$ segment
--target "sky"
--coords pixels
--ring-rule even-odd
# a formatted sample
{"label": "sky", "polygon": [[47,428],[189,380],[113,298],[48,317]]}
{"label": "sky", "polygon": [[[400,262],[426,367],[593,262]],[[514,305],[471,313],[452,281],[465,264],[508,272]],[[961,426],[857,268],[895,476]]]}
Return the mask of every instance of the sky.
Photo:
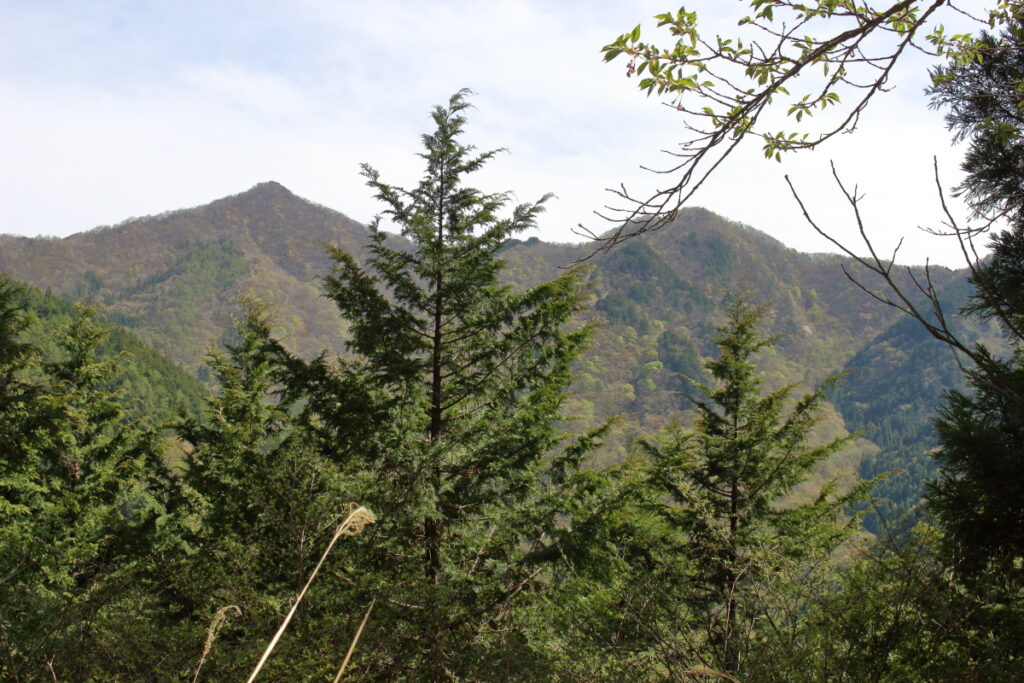
{"label": "sky", "polygon": [[[127,219],[202,204],[273,179],[299,195],[366,223],[381,209],[358,171],[362,162],[371,163],[384,181],[413,186],[421,172],[419,136],[431,128],[430,110],[461,88],[473,89],[466,140],[482,149],[507,148],[474,182],[485,191],[511,190],[517,201],[530,202],[549,192],[556,194],[534,233],[547,241],[581,241],[573,230],[579,223],[598,233],[613,227],[593,213],[615,199],[605,189],[623,184],[641,194],[666,182],[640,166],[663,168],[669,161],[662,151],[681,141],[684,122],[676,111],[638,92],[622,61],[603,64],[600,48],[641,22],[645,37],[669,42],[651,17],[677,7],[662,0],[500,0],[484,1],[212,0],[0,0],[0,233],[62,236]],[[881,249],[890,249],[902,238],[901,262],[962,265],[955,242],[920,231],[941,221],[932,166],[936,156],[945,188],[957,184],[961,150],[952,147],[940,113],[926,107],[928,57],[913,53],[894,71],[890,89],[869,106],[858,130],[814,151],[767,162],[753,140],[728,160],[690,202],[763,231],[801,251],[832,251],[806,224],[783,179],[789,174],[818,222],[846,243],[856,244],[855,224],[830,175],[830,162],[863,196],[864,223]],[[733,33],[747,3],[722,0],[688,1],[709,33]]]}

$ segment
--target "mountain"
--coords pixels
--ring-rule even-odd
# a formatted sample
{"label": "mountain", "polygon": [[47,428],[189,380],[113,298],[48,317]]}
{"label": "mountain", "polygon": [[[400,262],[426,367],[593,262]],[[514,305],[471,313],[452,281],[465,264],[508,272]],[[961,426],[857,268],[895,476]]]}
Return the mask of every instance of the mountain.
{"label": "mountain", "polygon": [[209,347],[218,342],[230,327],[239,296],[254,295],[273,304],[292,343],[299,351],[312,353],[335,343],[341,331],[338,321],[321,299],[316,278],[326,272],[329,262],[321,243],[331,243],[361,255],[367,234],[367,229],[341,214],[298,198],[278,183],[267,182],[241,194],[217,200],[205,206],[128,220],[114,227],[103,227],[59,239],[0,236],[0,272],[61,295],[98,304],[113,322],[117,322],[190,371],[197,372]]}
{"label": "mountain", "polygon": [[[725,300],[743,288],[758,302],[772,305],[768,331],[783,335],[777,353],[761,359],[770,387],[791,383],[808,386],[846,368],[852,389],[826,423],[825,431],[840,433],[846,418],[859,427],[867,419],[856,406],[907,389],[906,383],[893,383],[890,360],[917,348],[924,340],[891,330],[905,324],[898,312],[874,300],[845,277],[842,267],[863,275],[853,262],[840,256],[801,253],[748,226],[740,225],[702,209],[687,209],[670,225],[586,261],[593,291],[594,316],[601,324],[588,354],[578,365],[576,390],[569,410],[584,427],[618,414],[626,416],[604,457],[621,458],[634,435],[652,433],[684,412],[691,378],[700,380]],[[336,245],[362,260],[369,230],[342,214],[296,196],[278,183],[268,182],[203,206],[139,218],[58,239],[0,236],[0,272],[67,297],[94,302],[113,320],[202,379],[205,350],[229,334],[240,296],[253,296],[271,302],[287,344],[304,355],[344,348],[344,325],[319,291],[319,279],[331,265],[322,244]],[[523,288],[551,278],[561,269],[590,255],[589,245],[551,244],[535,239],[510,241],[503,250],[508,283]],[[938,394],[930,390],[911,397],[913,420],[902,428],[925,429]],[[838,468],[849,471],[877,456],[875,447],[863,440]],[[933,267],[931,280],[940,289],[963,279],[961,273]],[[942,364],[936,386],[945,386],[957,373]]]}
{"label": "mountain", "polygon": [[[121,392],[125,398],[128,415],[132,417],[145,418],[153,425],[175,417],[181,410],[197,415],[206,394],[204,387],[191,375],[120,326],[101,319],[96,320],[104,335],[96,350],[97,358],[101,360],[119,359],[116,373],[106,388]],[[24,284],[15,282],[24,292],[25,308],[30,324],[23,334],[25,340],[40,351],[46,360],[52,362],[60,359],[61,353],[57,340],[69,329],[72,322],[80,313],[66,300]]]}
{"label": "mountain", "polygon": [[[964,377],[954,350],[935,339],[915,320],[903,317],[858,351],[843,368],[844,380],[834,393],[833,400],[851,430],[860,431],[879,447],[879,451],[864,459],[859,467],[863,478],[882,477],[874,492],[882,501],[874,512],[865,518],[865,525],[873,532],[900,528],[913,523],[914,518],[902,519],[903,515],[915,508],[924,490],[924,482],[937,473],[937,464],[927,454],[938,444],[931,424],[937,407],[942,405],[946,391],[964,387]],[[994,322],[951,314],[948,318],[952,332],[970,343],[980,341],[999,355],[1006,350],[1005,338]],[[967,304],[971,289],[966,279],[960,278],[939,289],[938,298],[944,311],[957,312]]]}

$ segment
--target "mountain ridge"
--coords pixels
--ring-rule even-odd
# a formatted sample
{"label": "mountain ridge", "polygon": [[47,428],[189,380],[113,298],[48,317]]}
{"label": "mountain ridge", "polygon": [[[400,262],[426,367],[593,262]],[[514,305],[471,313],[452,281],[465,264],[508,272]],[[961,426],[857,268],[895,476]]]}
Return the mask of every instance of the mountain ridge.
{"label": "mountain ridge", "polygon": [[[772,304],[765,331],[783,335],[777,353],[760,359],[770,388],[795,383],[806,388],[842,370],[846,363],[899,320],[901,314],[880,304],[845,278],[843,267],[866,277],[851,259],[829,254],[805,254],[750,226],[735,223],[702,208],[689,208],[662,230],[631,239],[610,253],[593,256],[586,267],[593,298],[593,319],[601,323],[588,354],[579,362],[570,412],[588,426],[618,414],[629,415],[616,448],[620,458],[636,434],[651,434],[685,411],[688,385],[680,376],[700,374],[703,361],[714,352],[713,340],[726,300],[745,287],[756,304]],[[323,244],[334,245],[364,261],[370,230],[341,213],[299,197],[278,182],[270,181],[200,206],[125,221],[58,239],[0,236],[0,271],[34,286],[98,305],[112,322],[119,323],[194,374],[200,374],[206,351],[230,335],[239,297],[252,296],[269,302],[287,345],[306,357],[325,351],[344,353],[345,325],[320,293],[320,282],[332,264]],[[563,268],[589,255],[593,245],[558,244],[532,239],[511,241],[501,252],[507,266],[502,276],[512,287],[523,288],[551,279]],[[932,279],[939,288],[962,278],[962,273],[933,267]],[[858,387],[866,395],[883,390],[884,377],[873,377],[871,385]],[[834,413],[830,430],[840,432],[844,421]],[[922,415],[935,406],[919,406]],[[397,246],[404,238],[391,236]],[[857,396],[848,405],[863,403]]]}
{"label": "mountain ridge", "polygon": [[[321,305],[315,278],[324,274],[331,263],[324,249],[311,245],[326,241],[361,255],[368,237],[368,229],[344,215],[300,198],[276,182],[268,182],[197,207],[164,212],[155,216],[128,219],[114,226],[104,226],[56,240],[0,236],[0,270],[31,284],[73,298],[90,300],[105,309],[114,320],[140,333],[147,341],[193,372],[199,367],[206,348],[228,329],[238,296],[257,296],[298,315],[289,332],[306,336],[312,324],[315,337],[335,333],[336,322],[318,314]],[[199,297],[209,301],[202,311],[182,311],[182,299]],[[181,328],[188,326],[209,332],[183,345],[175,337],[188,337]]]}

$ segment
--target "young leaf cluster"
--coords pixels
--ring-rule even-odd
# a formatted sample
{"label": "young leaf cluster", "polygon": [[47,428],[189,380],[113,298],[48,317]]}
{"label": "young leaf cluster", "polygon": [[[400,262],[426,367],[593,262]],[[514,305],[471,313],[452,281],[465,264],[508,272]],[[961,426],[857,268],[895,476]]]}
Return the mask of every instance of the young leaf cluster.
{"label": "young leaf cluster", "polygon": [[[841,133],[854,130],[871,99],[890,88],[893,69],[908,51],[919,50],[962,64],[976,60],[985,48],[968,34],[947,35],[941,23],[942,15],[972,14],[953,0],[904,0],[881,4],[851,0],[816,0],[808,3],[785,0],[752,0],[735,37],[710,36],[700,31],[697,13],[684,10],[657,15],[658,27],[668,29],[670,43],[644,41],[639,26],[602,48],[606,61],[626,57],[626,76],[639,76],[638,88],[648,95],[656,94],[683,116],[687,133],[667,168],[656,171],[673,177],[669,186],[645,197],[623,188],[612,192],[621,203],[599,215],[619,226],[609,234],[599,236],[583,227],[582,234],[601,241],[597,251],[605,251],[626,238],[667,224],[697,189],[745,139],[757,139],[766,158],[781,161],[784,153],[815,148]],[[1000,3],[977,21],[1002,26],[1011,16],[1013,3]],[[833,109],[839,114],[823,118],[819,127],[805,120]],[[774,129],[781,114],[793,121],[792,127]]]}

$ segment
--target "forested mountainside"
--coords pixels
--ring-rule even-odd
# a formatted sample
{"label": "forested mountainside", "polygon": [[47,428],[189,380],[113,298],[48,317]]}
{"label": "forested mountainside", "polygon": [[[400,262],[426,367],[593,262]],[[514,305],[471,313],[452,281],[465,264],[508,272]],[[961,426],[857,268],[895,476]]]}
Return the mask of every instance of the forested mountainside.
{"label": "forested mountainside", "polygon": [[100,306],[111,320],[125,326],[192,373],[200,368],[207,349],[218,342],[230,327],[239,295],[252,294],[273,304],[295,347],[310,354],[336,342],[339,332],[337,319],[321,299],[317,278],[325,273],[330,262],[320,243],[329,243],[361,255],[367,236],[365,228],[337,213],[298,198],[276,183],[264,183],[243,194],[218,200],[202,207],[170,212],[154,217],[130,219],[117,226],[100,228],[61,239],[36,239],[0,236],[0,272],[75,300],[83,300]]}
{"label": "forested mountainside", "polygon": [[[381,598],[359,666],[372,678],[389,681],[414,670],[422,680],[446,680],[456,664],[470,679],[493,680],[512,670],[522,677],[624,680],[676,666],[656,645],[669,637],[687,658],[711,651],[732,672],[749,659],[776,678],[819,670],[820,653],[846,648],[857,661],[877,618],[892,620],[889,592],[909,590],[929,610],[935,569],[924,524],[873,544],[854,513],[871,495],[856,476],[899,470],[874,491],[889,498],[866,522],[877,533],[918,502],[935,408],[961,375],[947,350],[846,278],[853,265],[839,257],[801,254],[750,228],[694,208],[668,226],[591,259],[586,247],[514,239],[540,212],[527,206],[506,223],[485,208],[494,196],[472,193],[404,212],[394,191],[366,173],[402,228],[402,239],[367,229],[270,183],[212,204],[54,240],[3,238],[0,289],[0,478],[9,518],[1,547],[10,568],[0,590],[16,612],[0,615],[9,672],[58,671],[83,681],[102,673],[121,679],[237,678],[257,656],[271,630],[283,631],[325,562],[334,587],[315,597],[270,666],[268,677],[291,678],[334,670],[339,634],[361,628]],[[927,275],[950,311],[962,304],[969,285],[961,274],[938,268]],[[956,331],[964,341],[999,339],[994,329],[957,321]],[[472,149],[425,138],[432,155],[464,155]],[[435,112],[442,137],[459,129],[461,118]],[[331,559],[335,541],[358,533]],[[761,613],[781,620],[762,632]],[[434,220],[437,205],[456,207]]]}
{"label": "forested mountainside", "polygon": [[[341,348],[342,332],[330,305],[321,297],[319,280],[331,267],[324,245],[336,246],[360,259],[369,241],[366,229],[342,214],[302,199],[275,182],[266,182],[240,194],[193,209],[180,210],[79,233],[63,239],[0,236],[0,272],[71,299],[90,301],[187,369],[199,368],[206,348],[229,330],[239,295],[251,294],[270,303],[291,344],[302,353]],[[690,209],[666,230],[638,239],[590,264],[597,313],[608,321],[606,337],[617,338],[630,327],[640,337],[661,336],[661,326],[708,348],[707,332],[720,322],[719,303],[727,295],[747,286],[760,301],[772,303],[773,332],[785,334],[782,357],[798,359],[808,378],[817,379],[837,369],[838,356],[848,357],[897,318],[894,312],[872,300],[843,277],[839,256],[802,254],[759,232],[700,209]],[[590,253],[587,245],[559,245],[534,240],[512,240],[503,254],[508,266],[503,277],[514,285],[527,286],[546,279]],[[957,277],[950,270],[932,269],[938,287]]]}
{"label": "forested mountainside", "polygon": [[[594,311],[584,316],[600,323],[586,355],[577,362],[570,412],[587,428],[613,416],[622,416],[600,459],[621,460],[636,434],[650,435],[685,415],[692,379],[703,379],[703,361],[714,352],[714,329],[722,323],[725,303],[739,290],[748,288],[755,303],[770,304],[766,331],[782,335],[777,353],[764,359],[767,382],[775,387],[794,382],[806,388],[845,368],[838,413],[826,420],[830,433],[859,429],[878,423],[863,435],[884,448],[876,455],[866,442],[848,451],[839,469],[849,471],[867,454],[862,473],[869,476],[920,461],[930,433],[929,418],[943,389],[956,381],[955,365],[947,352],[851,283],[843,274],[843,266],[857,272],[847,259],[832,255],[800,253],[759,232],[701,209],[687,209],[668,228],[630,241],[584,263]],[[140,218],[58,239],[0,236],[0,272],[72,300],[93,304],[109,319],[205,381],[205,353],[228,337],[243,295],[267,301],[285,345],[307,358],[323,350],[344,353],[345,332],[333,304],[321,295],[321,280],[332,264],[324,245],[336,246],[362,260],[369,240],[369,230],[342,214],[297,197],[278,183],[268,182],[204,206]],[[550,244],[533,238],[509,241],[500,254],[507,265],[502,277],[514,287],[526,287],[551,279],[568,266],[591,255],[587,245]],[[918,393],[909,382],[889,383],[894,365],[925,354],[928,374],[940,378]],[[920,479],[888,490],[902,502],[919,492]],[[960,279],[956,272],[933,267],[933,281],[941,288]],[[857,406],[887,406],[898,399],[899,413],[882,409],[886,422]],[[916,367],[900,369],[914,377],[920,370]],[[901,440],[889,439],[895,427]]]}
{"label": "forested mountainside", "polygon": [[196,378],[121,326],[103,319],[102,315],[86,307],[82,309],[62,298],[19,283],[25,295],[30,323],[23,335],[24,340],[41,351],[45,360],[51,363],[64,361],[67,353],[61,347],[61,340],[68,334],[73,323],[84,315],[94,317],[101,339],[96,349],[97,361],[116,363],[117,372],[99,388],[119,393],[124,398],[127,415],[132,418],[142,418],[155,425],[181,414],[197,414],[207,391]]}
{"label": "forested mountainside", "polygon": [[[70,527],[97,550],[86,558],[94,578],[67,583],[65,610],[28,610],[5,626],[20,643],[68,637],[93,619],[125,627],[102,635],[102,642],[124,643],[124,655],[71,648],[48,660],[66,669],[88,661],[102,671],[176,678],[204,669],[211,678],[246,668],[262,646],[262,631],[275,626],[319,546],[308,543],[337,521],[336,500],[347,500],[363,466],[392,468],[374,449],[408,448],[402,428],[382,444],[363,441],[358,430],[392,419],[379,415],[364,423],[356,406],[344,431],[318,431],[336,409],[337,397],[309,386],[301,413],[288,394],[275,394],[272,373],[285,371],[326,386],[343,378],[321,364],[269,364],[261,313],[236,297],[247,295],[276,300],[275,315],[289,330],[283,346],[307,357],[323,348],[342,350],[346,336],[333,309],[345,302],[347,289],[332,288],[332,306],[319,294],[328,265],[319,242],[304,248],[265,235],[282,234],[289,216],[302,216],[363,261],[369,231],[268,183],[241,195],[203,207],[56,240],[2,238],[5,269],[51,291],[26,288],[28,326],[19,337],[45,359],[21,372],[30,394],[15,400],[55,405],[54,424],[32,427],[30,448],[53,448],[51,483],[34,494],[54,499],[41,519],[22,517],[6,531],[20,555],[42,557],[57,581],[83,560],[47,543],[38,530]],[[870,477],[882,469],[907,469],[877,490],[895,500],[885,511],[892,516],[917,502],[931,414],[943,390],[959,381],[950,353],[846,281],[837,257],[799,254],[754,230],[694,209],[665,231],[627,243],[583,267],[583,296],[575,323],[597,322],[596,334],[572,368],[576,379],[566,403],[575,434],[613,415],[623,416],[603,441],[586,437],[557,457],[558,468],[624,460],[640,436],[658,473],[684,482],[692,467],[677,460],[674,422],[687,417],[693,380],[713,385],[724,377],[722,346],[733,339],[746,357],[759,348],[757,338],[744,342],[743,324],[779,335],[775,353],[758,353],[740,383],[753,411],[762,411],[756,381],[771,390],[803,392],[845,367],[846,376],[834,393],[835,407],[822,405],[809,438],[832,445],[800,466],[800,481],[783,488],[779,520],[768,506],[759,524],[782,523],[798,557],[820,552],[821,568],[833,552],[849,507],[843,497],[818,495],[834,477],[845,491],[857,469]],[[643,534],[661,534],[651,501],[665,499],[660,487],[649,490],[632,461],[619,469],[585,471],[552,482],[574,493],[536,496],[502,529],[518,530],[538,513],[555,520],[574,517],[576,533],[551,546],[582,571],[552,584],[558,600],[529,608],[537,628],[587,632],[586,625],[563,623],[569,614],[599,621],[647,593],[648,574],[628,571],[630,582],[605,583],[607,543],[615,544],[618,561],[647,567],[650,553],[676,552],[646,545]],[[330,591],[282,647],[273,666],[279,671],[325,666],[337,633],[351,631],[365,600],[361,589],[352,595]],[[558,277],[571,284],[563,267],[588,254],[583,247],[510,240],[497,250],[513,292]],[[519,454],[526,443],[562,441],[556,430],[531,432],[532,421],[516,410],[493,443]],[[99,335],[97,361],[116,360],[116,368],[99,384],[81,326],[63,345],[60,340],[85,314],[68,300],[91,302]],[[396,549],[356,540],[331,571],[336,580],[351,584],[350,558],[370,557],[391,578]],[[387,475],[373,479],[390,485],[382,529],[402,523],[409,487]],[[343,463],[315,458],[319,448],[334,453],[340,439],[369,449],[355,471],[342,476]],[[375,617],[384,624],[403,623],[418,597],[400,598],[380,606]],[[965,282],[954,272],[935,271],[951,306],[962,304]],[[792,584],[824,606],[826,573]],[[543,656],[538,670],[593,666],[556,652]],[[192,645],[209,636],[225,623],[212,658],[194,658]],[[149,231],[169,253],[140,253],[135,262],[123,244],[146,245]],[[80,241],[105,259],[61,261]],[[18,650],[9,670],[39,665],[34,649]],[[419,582],[391,579],[379,590],[418,590]],[[545,382],[527,404],[549,412]],[[101,517],[75,515],[86,499],[106,511]],[[202,519],[224,521],[235,535],[213,534]],[[199,378],[178,367],[135,334],[187,364]],[[751,301],[771,305],[761,313],[734,298],[743,289]],[[801,418],[767,410],[764,425]],[[130,557],[170,562],[167,568],[131,564]],[[229,351],[212,360],[203,351],[220,341]],[[429,629],[451,640],[459,630],[449,624]],[[573,336],[559,334],[555,351],[573,348]],[[381,666],[408,667],[401,655],[388,655]],[[50,583],[40,578],[32,595],[49,596]],[[876,441],[843,438],[854,427]],[[321,653],[310,665],[298,653],[312,648]],[[967,337],[988,332],[977,325],[960,327]],[[546,289],[556,302],[574,289]],[[406,554],[413,571],[420,578],[419,556]],[[617,664],[624,672],[637,665],[628,657]],[[594,512],[620,506],[609,520]],[[130,261],[134,281],[117,268]],[[388,237],[401,255],[409,244]],[[466,453],[479,446],[471,429]],[[306,408],[318,417],[303,428]],[[497,540],[495,548],[526,548]],[[388,643],[378,628],[371,641]],[[208,395],[199,379],[218,387]],[[556,524],[545,537],[566,532]],[[166,423],[181,408],[187,416]],[[0,307],[5,325],[12,309]],[[223,463],[211,454],[232,453]]]}
{"label": "forested mountainside", "polygon": [[[655,16],[664,45],[640,23],[600,50],[644,91],[683,117],[665,148],[673,160],[651,195],[617,187],[611,230],[591,245],[547,244],[533,237],[554,194],[530,204],[472,181],[498,155],[464,139],[473,91],[461,89],[431,111],[416,185],[401,187],[366,162],[360,171],[383,217],[364,226],[270,182],[213,203],[55,239],[0,238],[0,681],[674,681],[1024,681],[1024,79],[1024,0],[1007,0],[967,15],[957,0],[830,1],[744,0],[736,38],[708,33],[692,7]],[[967,271],[898,267],[878,254],[861,222],[861,192],[831,169],[869,257],[797,253],[750,227],[687,205],[746,139],[777,161],[854,132],[915,48],[935,58],[925,94],[942,114],[963,162],[957,186],[947,189],[934,159],[945,234],[956,238]],[[121,33],[138,43],[148,27],[117,11],[101,22],[76,14],[77,61],[102,67],[86,89],[102,101],[65,132],[104,145],[102,160],[135,172],[168,155],[146,152],[146,119],[186,153],[230,119],[229,149],[270,140],[269,162],[308,157],[308,136],[337,141],[306,91],[321,84],[314,52],[260,39],[260,65],[247,60],[224,31],[206,31],[241,70],[204,71],[203,36],[188,42],[187,71],[115,43]],[[135,54],[146,83],[165,70],[206,102],[181,130],[181,106],[128,106],[112,120],[103,87],[121,58]],[[577,110],[536,122],[536,80],[511,79],[522,109],[497,93],[535,140],[528,153],[564,182],[586,185],[569,150],[537,126],[588,128]],[[358,124],[378,102],[357,87],[345,128],[380,152],[405,125]],[[17,16],[27,52],[69,23],[65,12]],[[921,213],[910,171],[892,176],[886,210]],[[624,151],[658,131],[632,116],[613,132]],[[530,34],[564,36],[576,18],[527,16]],[[246,36],[289,33],[288,21],[246,17]],[[757,196],[761,173],[746,163],[733,197]],[[865,125],[855,157],[866,160],[883,138]],[[55,183],[14,162],[30,194]],[[947,33],[942,23],[954,18],[979,21],[979,34]],[[306,79],[262,68],[293,54]],[[806,221],[826,236],[836,225],[822,213],[818,224],[791,184]],[[139,147],[128,165],[105,153],[110,141]],[[66,208],[88,187],[60,182]],[[356,26],[339,42],[341,63],[362,31]],[[59,93],[32,88],[25,111]],[[440,13],[447,36],[472,25]],[[203,153],[222,181],[233,172]],[[103,121],[126,135],[93,135]]]}
{"label": "forested mountainside", "polygon": [[[874,493],[883,501],[876,512],[864,518],[866,526],[874,532],[904,528],[916,521],[916,516],[903,518],[920,500],[925,482],[937,472],[937,464],[928,454],[937,444],[933,426],[935,407],[941,405],[948,390],[962,388],[964,379],[958,360],[951,347],[936,342],[916,320],[900,319],[862,348],[847,362],[842,373],[843,379],[833,394],[834,403],[844,417],[848,429],[859,431],[880,448],[861,462],[860,471],[864,479],[879,478]],[[958,315],[949,317],[951,329],[962,339],[985,343],[991,350],[1004,351],[1005,347],[995,323]],[[957,279],[939,290],[939,299],[944,311],[958,311],[967,305],[970,288],[966,279]]]}

